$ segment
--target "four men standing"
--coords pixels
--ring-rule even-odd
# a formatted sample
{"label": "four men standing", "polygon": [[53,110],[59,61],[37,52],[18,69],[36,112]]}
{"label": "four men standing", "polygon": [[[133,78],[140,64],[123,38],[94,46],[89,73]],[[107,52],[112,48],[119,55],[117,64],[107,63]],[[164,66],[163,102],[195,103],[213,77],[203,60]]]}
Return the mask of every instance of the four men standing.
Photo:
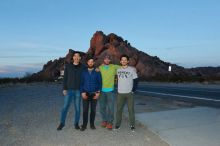
{"label": "four men standing", "polygon": [[[98,68],[100,69],[95,69],[94,64],[94,58],[91,57],[87,58],[87,68],[84,67],[80,62],[81,57],[79,52],[75,52],[73,55],[73,63],[69,64],[65,66],[64,78],[63,87],[64,100],[64,104],[63,108],[61,112],[60,124],[56,130],[61,130],[65,125],[65,121],[68,110],[73,97],[74,101],[75,113],[75,121],[74,123],[75,129],[79,129],[83,131],[87,128],[88,118],[89,104],[91,108],[90,119],[90,129],[96,129],[94,122],[95,120],[97,100],[99,97],[100,110],[102,121],[101,126],[111,130],[113,127],[114,113],[114,109],[115,95],[114,93],[115,77],[117,74],[118,82],[118,92],[117,103],[116,122],[115,129],[119,129],[121,125],[122,115],[124,105],[126,102],[128,106],[130,127],[132,131],[135,129],[134,103],[133,91],[135,90],[136,86],[137,75],[135,67],[128,66],[129,62],[129,57],[126,55],[121,55],[120,60],[121,66],[115,65],[110,63],[111,59],[111,56],[107,55],[104,57],[103,64]],[[81,96],[83,100],[83,123],[81,127],[79,127]]]}

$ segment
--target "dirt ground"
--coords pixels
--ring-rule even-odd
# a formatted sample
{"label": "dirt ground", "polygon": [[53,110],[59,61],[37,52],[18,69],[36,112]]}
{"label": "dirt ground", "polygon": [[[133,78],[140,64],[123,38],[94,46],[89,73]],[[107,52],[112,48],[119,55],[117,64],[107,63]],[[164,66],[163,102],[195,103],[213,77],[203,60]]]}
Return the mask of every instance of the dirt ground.
{"label": "dirt ground", "polygon": [[[168,146],[168,144],[166,143],[153,133],[146,127],[141,124],[141,121],[137,121],[135,132],[132,132],[129,128],[126,116],[123,119],[121,129],[117,131],[113,130],[108,130],[99,126],[101,121],[99,111],[99,104],[97,107],[97,112],[95,125],[97,129],[93,130],[89,128],[83,132],[74,129],[73,124],[73,120],[74,110],[72,105],[67,116],[66,125],[62,131],[57,131],[56,129],[59,123],[60,112],[63,104],[63,97],[61,93],[62,85],[58,83],[33,83],[31,84],[26,84],[6,85],[0,87],[0,145],[15,146],[88,146],[163,146]],[[193,106],[193,105],[185,103],[164,100],[157,98],[135,95],[135,113],[146,112],[154,112],[164,110],[170,110],[187,106]],[[127,108],[125,108],[125,113],[127,112]]]}

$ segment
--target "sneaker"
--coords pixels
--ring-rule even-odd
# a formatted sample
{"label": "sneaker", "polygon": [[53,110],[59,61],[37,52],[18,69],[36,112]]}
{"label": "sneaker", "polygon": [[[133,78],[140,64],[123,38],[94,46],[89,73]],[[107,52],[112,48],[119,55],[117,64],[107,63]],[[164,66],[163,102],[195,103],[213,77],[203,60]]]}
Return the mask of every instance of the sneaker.
{"label": "sneaker", "polygon": [[112,124],[108,123],[106,127],[107,129],[112,130],[113,127]]}
{"label": "sneaker", "polygon": [[97,128],[93,125],[90,125],[90,128],[94,130],[95,129]]}
{"label": "sneaker", "polygon": [[79,130],[80,128],[78,124],[76,124],[74,125],[76,130]]}
{"label": "sneaker", "polygon": [[101,127],[106,127],[107,126],[107,122],[105,121],[104,120],[101,124]]}
{"label": "sneaker", "polygon": [[86,127],[85,126],[81,126],[80,131],[85,131]]}
{"label": "sneaker", "polygon": [[64,126],[63,122],[62,124],[61,122],[57,128],[57,131],[63,130],[62,129]]}
{"label": "sneaker", "polygon": [[120,128],[120,126],[115,126],[115,130],[119,130]]}
{"label": "sneaker", "polygon": [[132,130],[133,133],[135,131],[135,127],[133,125],[131,127],[130,125],[130,129]]}

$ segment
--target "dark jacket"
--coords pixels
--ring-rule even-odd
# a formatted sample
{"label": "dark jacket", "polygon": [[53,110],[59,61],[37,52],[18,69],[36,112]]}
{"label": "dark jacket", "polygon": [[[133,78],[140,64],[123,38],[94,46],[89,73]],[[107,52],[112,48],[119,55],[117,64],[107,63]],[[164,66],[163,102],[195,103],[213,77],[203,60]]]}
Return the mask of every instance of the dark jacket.
{"label": "dark jacket", "polygon": [[76,90],[80,90],[81,76],[81,74],[83,70],[85,67],[85,66],[81,64],[77,65],[75,65],[71,63],[72,64],[67,64],[65,65],[64,76],[63,86],[63,90],[67,90],[71,89]]}
{"label": "dark jacket", "polygon": [[97,91],[101,91],[102,85],[101,73],[96,71],[95,70],[94,68],[90,74],[88,70],[89,69],[84,69],[81,76],[81,82],[80,89],[81,93],[84,92],[93,93]]}

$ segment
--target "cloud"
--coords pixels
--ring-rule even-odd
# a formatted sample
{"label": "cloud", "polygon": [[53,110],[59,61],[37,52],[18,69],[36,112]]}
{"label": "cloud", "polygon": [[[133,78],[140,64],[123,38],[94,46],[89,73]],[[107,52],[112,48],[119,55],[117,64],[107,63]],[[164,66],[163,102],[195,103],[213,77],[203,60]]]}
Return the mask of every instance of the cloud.
{"label": "cloud", "polygon": [[51,56],[47,55],[43,56],[45,55],[0,55],[0,58],[45,58],[43,57],[57,58],[61,56],[55,55],[49,55]]}
{"label": "cloud", "polygon": [[44,63],[27,63],[23,66],[28,67],[40,67],[44,65]]}
{"label": "cloud", "polygon": [[0,69],[0,74],[3,73],[8,73],[8,71],[3,69]]}
{"label": "cloud", "polygon": [[180,50],[195,49],[199,49],[197,48],[202,49],[210,48],[211,46],[216,47],[212,44],[204,44],[206,43],[202,44],[192,44],[188,43],[190,44],[185,43],[184,45],[183,43],[179,45],[160,44],[158,44],[153,47],[148,47],[147,50],[159,50],[157,51],[162,50],[166,50],[164,51],[171,50],[178,50],[176,51]]}
{"label": "cloud", "polygon": [[164,48],[166,50],[172,50],[179,49],[177,50],[182,49],[186,49],[197,48],[201,48],[208,45],[203,44],[195,44],[193,45],[184,45],[176,46],[172,46]]}
{"label": "cloud", "polygon": [[36,52],[51,52],[49,53],[57,52],[55,53],[59,52],[63,52],[65,53],[67,52],[65,51],[69,49],[66,49],[60,46],[51,44],[47,44],[34,42],[2,42],[0,45],[0,50],[3,50],[8,52],[11,51],[9,52],[19,51],[17,50],[22,51],[32,51],[34,50]]}
{"label": "cloud", "polygon": [[38,62],[42,61],[46,62],[50,60],[56,59],[62,57],[63,57],[67,54],[68,50],[69,49],[65,49],[65,50],[60,47],[52,45],[43,44],[39,43],[23,42],[15,42],[9,43],[5,42],[4,44],[0,43],[0,53],[1,51],[0,58],[0,66],[1,64],[8,65],[16,65],[19,63],[21,64],[31,62]]}
{"label": "cloud", "polygon": [[2,70],[6,70],[4,71],[9,70],[7,71],[13,70],[22,71],[28,68],[38,68],[43,66],[45,64],[41,63],[26,63],[28,64],[16,65],[6,65],[0,66],[1,71]]}
{"label": "cloud", "polygon": [[42,69],[43,63],[28,63],[30,64],[18,65],[10,65],[0,66],[0,77],[21,77],[25,75],[27,73],[34,73],[40,71]]}
{"label": "cloud", "polygon": [[22,48],[37,49],[41,50],[42,51],[47,51],[49,49],[50,49],[49,51],[58,51],[62,50],[63,51],[62,47],[51,45],[39,43],[25,42],[20,42],[16,44],[18,47]]}

